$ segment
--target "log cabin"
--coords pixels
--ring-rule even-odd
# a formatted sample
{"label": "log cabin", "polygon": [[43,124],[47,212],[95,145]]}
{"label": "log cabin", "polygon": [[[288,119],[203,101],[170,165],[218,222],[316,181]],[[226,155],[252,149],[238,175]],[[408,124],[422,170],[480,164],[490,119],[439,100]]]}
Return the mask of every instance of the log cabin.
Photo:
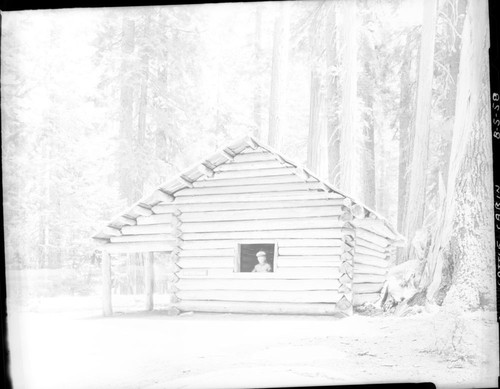
{"label": "log cabin", "polygon": [[[307,170],[251,136],[236,141],[178,175],[115,217],[93,237],[102,251],[103,293],[103,314],[111,316],[111,256],[115,253],[145,253],[146,309],[153,309],[153,266],[156,253],[168,253],[170,312],[178,313],[183,311],[238,313],[351,315],[355,306],[377,300],[386,277],[391,256],[404,239],[387,220],[358,201],[336,189]],[[256,272],[257,254],[265,256],[265,272]]]}

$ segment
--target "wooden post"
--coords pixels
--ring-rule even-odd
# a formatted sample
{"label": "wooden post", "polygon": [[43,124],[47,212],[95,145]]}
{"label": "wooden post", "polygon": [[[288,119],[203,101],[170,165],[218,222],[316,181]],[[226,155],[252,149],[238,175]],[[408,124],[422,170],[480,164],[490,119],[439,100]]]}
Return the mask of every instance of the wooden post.
{"label": "wooden post", "polygon": [[103,296],[102,294],[103,314],[105,316],[111,316],[112,314],[111,286],[111,266],[109,253],[105,249],[102,252],[102,263],[101,261]]}
{"label": "wooden post", "polygon": [[144,260],[145,272],[145,309],[148,311],[152,311],[154,306],[153,298],[154,290],[154,254],[151,252],[145,254],[146,256]]}

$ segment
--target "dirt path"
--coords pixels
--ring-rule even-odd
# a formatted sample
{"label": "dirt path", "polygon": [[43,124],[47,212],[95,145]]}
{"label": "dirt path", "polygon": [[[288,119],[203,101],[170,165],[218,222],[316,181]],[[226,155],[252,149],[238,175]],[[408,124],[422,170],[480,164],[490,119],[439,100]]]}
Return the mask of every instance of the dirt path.
{"label": "dirt path", "polygon": [[494,314],[477,314],[467,317],[467,323],[476,329],[472,332],[464,325],[471,339],[461,338],[463,344],[474,343],[476,348],[461,350],[464,356],[468,351],[471,357],[453,362],[450,353],[443,353],[435,337],[441,331],[450,332],[446,327],[448,321],[439,316],[427,314],[401,318],[356,316],[344,319],[303,317],[194,314],[175,318],[156,313],[124,315],[106,319],[82,313],[77,314],[20,312],[9,315],[10,335],[14,380],[28,388],[190,388],[203,387],[223,388],[300,385],[318,385],[351,383],[432,381],[441,387],[495,386],[498,373],[498,338]]}

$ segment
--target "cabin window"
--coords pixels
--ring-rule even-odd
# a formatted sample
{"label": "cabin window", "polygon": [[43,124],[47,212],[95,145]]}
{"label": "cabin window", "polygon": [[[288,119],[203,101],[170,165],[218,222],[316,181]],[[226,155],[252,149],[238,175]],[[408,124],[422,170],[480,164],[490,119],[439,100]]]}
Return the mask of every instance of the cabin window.
{"label": "cabin window", "polygon": [[236,272],[244,272],[253,273],[251,272],[268,273],[274,271],[274,264],[276,249],[276,244],[272,243],[254,243],[250,244],[238,244],[238,254],[236,260]]}

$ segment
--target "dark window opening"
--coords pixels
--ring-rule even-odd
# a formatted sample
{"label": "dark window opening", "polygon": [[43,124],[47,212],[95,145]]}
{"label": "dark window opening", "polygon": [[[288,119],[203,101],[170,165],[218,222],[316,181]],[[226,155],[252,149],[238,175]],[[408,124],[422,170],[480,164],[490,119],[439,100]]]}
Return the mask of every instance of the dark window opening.
{"label": "dark window opening", "polygon": [[239,257],[239,272],[274,272],[275,244],[240,244]]}

